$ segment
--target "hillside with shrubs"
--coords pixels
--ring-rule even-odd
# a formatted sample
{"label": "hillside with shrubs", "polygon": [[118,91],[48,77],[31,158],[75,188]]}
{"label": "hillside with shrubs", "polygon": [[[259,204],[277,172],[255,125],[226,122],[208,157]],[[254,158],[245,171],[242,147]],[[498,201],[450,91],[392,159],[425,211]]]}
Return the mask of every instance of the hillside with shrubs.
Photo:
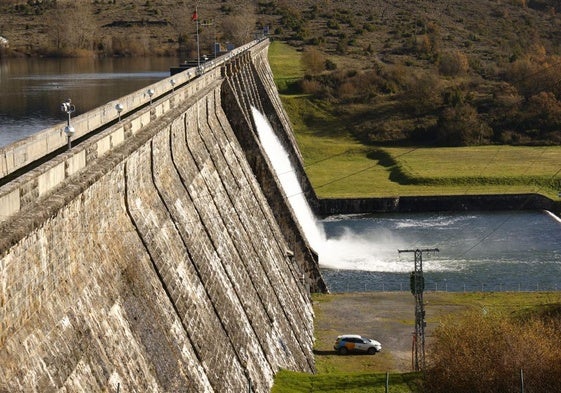
{"label": "hillside with shrubs", "polygon": [[363,1],[349,6],[341,2],[321,1],[295,4],[277,8],[282,25],[274,31],[304,50],[306,78],[293,87],[331,106],[338,116],[346,121],[354,135],[364,143],[457,146],[489,144],[540,145],[560,144],[561,140],[561,46],[561,3],[554,1],[450,1]]}
{"label": "hillside with shrubs", "polygon": [[541,145],[559,144],[561,139],[561,3],[555,0],[479,0],[399,1],[363,0],[358,2],[322,0],[285,0],[200,3],[180,0],[96,0],[92,1],[44,0],[0,0],[0,35],[9,40],[11,47],[0,49],[0,55],[83,56],[177,56],[188,58],[196,55],[195,24],[191,19],[196,3],[199,16],[201,48],[209,54],[215,38],[218,42],[238,45],[251,39],[266,26],[272,39],[285,41],[303,51],[306,77],[289,85],[287,91],[304,93],[348,124],[348,131],[364,144],[407,144],[437,146],[458,146],[490,144]]}

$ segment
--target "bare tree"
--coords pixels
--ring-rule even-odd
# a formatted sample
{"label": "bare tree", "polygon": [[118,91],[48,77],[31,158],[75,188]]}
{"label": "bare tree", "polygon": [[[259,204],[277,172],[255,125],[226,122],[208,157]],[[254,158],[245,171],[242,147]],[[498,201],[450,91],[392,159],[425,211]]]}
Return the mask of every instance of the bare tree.
{"label": "bare tree", "polygon": [[81,3],[79,6],[71,3],[59,5],[47,18],[49,27],[48,34],[55,50],[71,52],[78,50],[91,50],[96,28],[95,23],[92,18],[92,12],[89,4]]}
{"label": "bare tree", "polygon": [[253,39],[256,28],[257,19],[255,7],[249,2],[243,7],[239,7],[233,11],[233,14],[225,17],[222,21],[221,25],[224,39],[236,45],[241,45],[246,43]]}
{"label": "bare tree", "polygon": [[326,58],[324,54],[318,49],[314,47],[307,47],[304,52],[302,57],[302,61],[304,66],[307,73],[311,75],[316,75],[320,73],[325,70]]}

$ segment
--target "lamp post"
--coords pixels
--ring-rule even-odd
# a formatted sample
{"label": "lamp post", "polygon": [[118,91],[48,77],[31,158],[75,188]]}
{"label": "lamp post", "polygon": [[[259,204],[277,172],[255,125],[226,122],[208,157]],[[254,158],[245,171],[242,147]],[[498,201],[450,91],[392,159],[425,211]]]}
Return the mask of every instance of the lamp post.
{"label": "lamp post", "polygon": [[65,128],[64,129],[65,134],[67,135],[68,144],[68,148],[70,151],[71,147],[71,139],[75,132],[74,128],[71,124],[71,114],[76,111],[75,105],[71,103],[71,99],[69,98],[68,97],[67,101],[63,102],[61,106],[61,111],[65,112],[67,115],[67,124]]}
{"label": "lamp post", "polygon": [[115,108],[118,113],[118,117],[119,123],[121,120],[121,112],[123,111],[124,107],[121,103],[119,103],[115,105]]}

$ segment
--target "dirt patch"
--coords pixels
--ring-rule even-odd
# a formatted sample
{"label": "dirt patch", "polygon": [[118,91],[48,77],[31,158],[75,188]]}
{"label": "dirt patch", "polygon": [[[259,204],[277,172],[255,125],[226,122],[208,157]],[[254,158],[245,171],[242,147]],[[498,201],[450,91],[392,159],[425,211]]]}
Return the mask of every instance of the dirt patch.
{"label": "dirt patch", "polygon": [[[338,369],[344,372],[356,371],[405,372],[412,371],[412,344],[415,316],[415,298],[408,292],[370,292],[366,293],[353,293],[322,295],[314,297],[315,325],[316,341],[315,345],[316,363],[320,372]],[[374,356],[362,355],[338,356],[333,349],[333,344],[337,336],[343,334],[358,334],[381,341],[383,347],[382,352]],[[466,308],[453,303],[445,304],[439,301],[431,308],[431,301],[436,299],[441,295],[426,293],[425,297],[427,326],[426,331],[426,348],[430,343],[431,333],[438,324],[441,316]]]}

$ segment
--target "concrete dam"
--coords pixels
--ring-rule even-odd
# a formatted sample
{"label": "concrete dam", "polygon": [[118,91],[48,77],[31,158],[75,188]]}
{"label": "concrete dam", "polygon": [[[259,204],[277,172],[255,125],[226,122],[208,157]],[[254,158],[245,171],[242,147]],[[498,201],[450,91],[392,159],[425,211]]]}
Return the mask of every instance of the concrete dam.
{"label": "concrete dam", "polygon": [[313,203],[316,199],[305,175],[288,120],[275,87],[267,58],[268,41],[259,39],[197,68],[189,69],[72,119],[74,130],[69,146],[62,124],[0,149],[0,392],[266,392],[271,390],[275,373],[281,369],[314,372],[312,291],[326,291],[315,252],[310,248],[263,151],[252,118],[252,106],[265,115],[291,157],[303,189]]}

